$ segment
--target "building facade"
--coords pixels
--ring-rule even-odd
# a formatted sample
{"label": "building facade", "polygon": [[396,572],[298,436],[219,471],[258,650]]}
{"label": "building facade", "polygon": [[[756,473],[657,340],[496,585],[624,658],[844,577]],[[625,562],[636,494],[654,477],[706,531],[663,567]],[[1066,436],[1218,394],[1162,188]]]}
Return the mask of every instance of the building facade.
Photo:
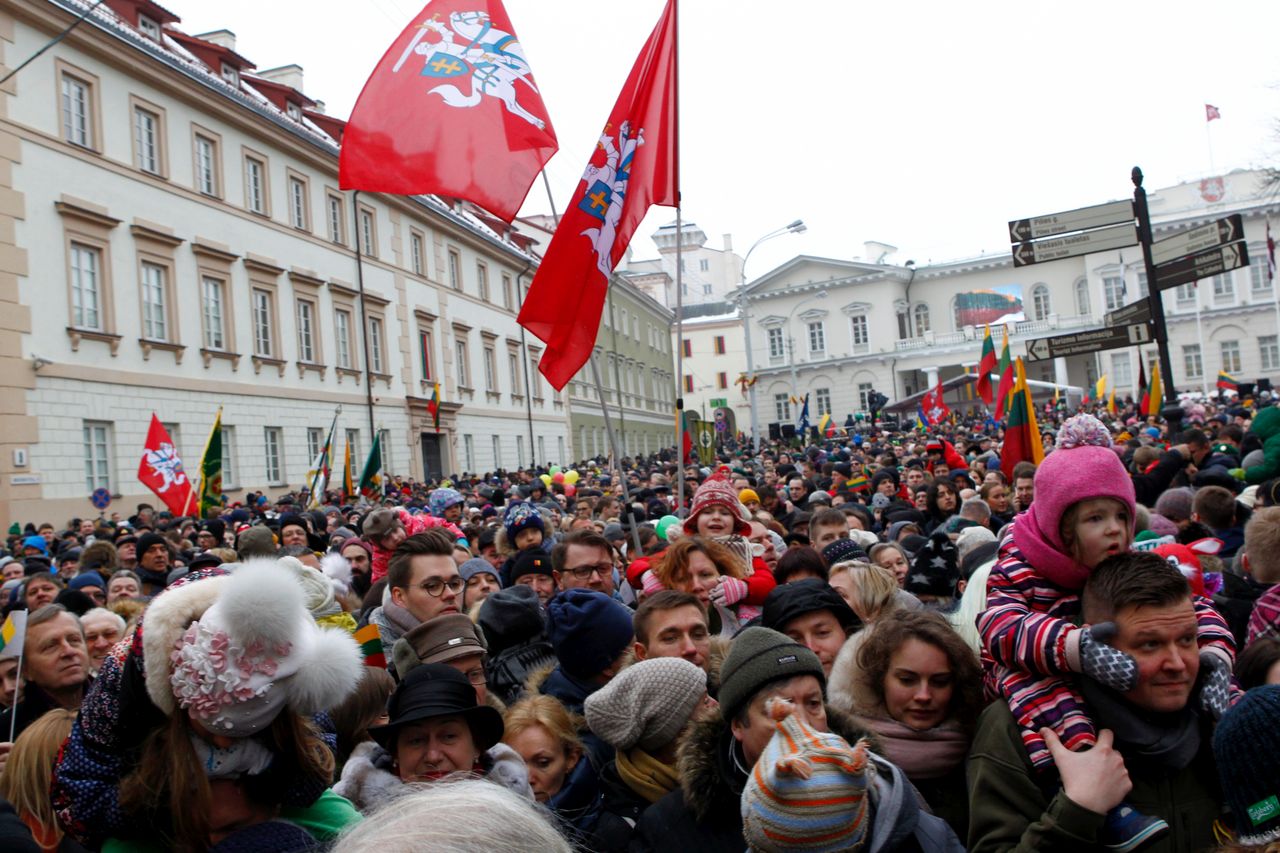
{"label": "building facade", "polygon": [[[1105,313],[1148,296],[1148,284],[1139,246],[1017,268],[1007,253],[921,267],[799,256],[751,282],[746,289],[760,425],[795,422],[791,398],[811,394],[811,423],[829,411],[840,423],[851,413],[867,412],[867,395],[874,389],[897,401],[977,368],[985,322],[991,322],[998,349],[1002,324],[1009,332],[1012,355],[1025,355],[1027,340],[1103,326]],[[1250,266],[1163,293],[1176,389],[1212,391],[1219,369],[1241,381],[1280,380],[1280,314],[1275,283],[1267,278],[1266,217],[1280,211],[1258,172],[1240,171],[1149,193],[1156,240],[1237,212],[1242,215]],[[1105,374],[1120,398],[1135,393],[1144,364],[1147,377],[1157,356],[1154,343],[1141,347],[1028,363],[1028,378],[1083,389]],[[741,423],[749,423],[749,405],[740,395],[732,399]],[[966,394],[951,405],[980,404]]]}
{"label": "building facade", "polygon": [[[539,345],[514,322],[519,301],[537,265],[528,240],[472,206],[431,197],[384,196],[338,190],[337,153],[343,125],[304,93],[296,65],[261,72],[236,51],[231,33],[185,34],[177,18],[151,0],[107,0],[67,36],[21,71],[0,99],[0,523],[90,514],[89,493],[106,487],[127,515],[138,500],[156,501],[135,476],[152,411],[166,424],[189,471],[195,471],[217,410],[222,410],[224,486],[231,501],[249,490],[298,488],[337,413],[337,455],[349,440],[357,469],[379,434],[386,471],[416,477],[565,461],[566,399],[538,381]],[[9,67],[34,54],[89,6],[79,0],[11,0],[0,6],[0,48]],[[438,381],[442,405],[438,431],[426,409]]]}

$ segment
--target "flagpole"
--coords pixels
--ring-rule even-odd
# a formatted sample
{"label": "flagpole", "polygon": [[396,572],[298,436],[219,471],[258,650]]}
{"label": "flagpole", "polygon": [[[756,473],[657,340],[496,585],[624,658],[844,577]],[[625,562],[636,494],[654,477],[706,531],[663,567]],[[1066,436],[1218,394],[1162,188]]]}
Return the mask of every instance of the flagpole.
{"label": "flagpole", "polygon": [[[363,253],[359,201],[359,190],[355,190],[352,200],[354,227],[357,286],[360,298],[360,315],[362,326],[361,338],[363,345],[368,422],[372,434],[374,428],[374,400],[372,388],[373,379],[370,358],[369,325],[363,276]],[[384,327],[383,340],[385,341],[387,331]]]}
{"label": "flagpole", "polygon": [[673,73],[674,81],[673,104],[673,142],[675,153],[673,166],[676,201],[677,260],[676,273],[677,389],[677,399],[676,403],[677,421],[676,449],[680,469],[677,485],[677,515],[684,506],[684,460],[683,456],[685,425],[683,396],[685,387],[683,369],[684,341],[683,337],[682,226],[682,203],[679,171],[680,155],[680,129],[679,18],[678,0],[671,0],[673,16]]}
{"label": "flagpole", "polygon": [[25,626],[24,624],[22,643],[19,648],[18,663],[16,672],[17,676],[17,680],[13,705],[11,709],[11,722],[8,741],[11,745],[15,739],[17,712],[19,703],[22,699],[23,677],[22,679],[23,667],[23,661],[25,654]]}
{"label": "flagpole", "polygon": [[1280,347],[1280,290],[1275,287],[1275,260],[1273,252],[1273,240],[1270,227],[1270,217],[1265,219],[1266,231],[1267,271],[1268,277],[1268,283],[1271,287],[1273,292],[1273,303],[1276,312],[1277,326],[1277,342]]}
{"label": "flagpole", "polygon": [[1199,282],[1198,280],[1192,284],[1195,293],[1196,315],[1196,325],[1201,361],[1202,385],[1202,392],[1206,398],[1208,396],[1207,375],[1204,367],[1207,355],[1205,349],[1203,331],[1201,323],[1201,296],[1199,290]]}

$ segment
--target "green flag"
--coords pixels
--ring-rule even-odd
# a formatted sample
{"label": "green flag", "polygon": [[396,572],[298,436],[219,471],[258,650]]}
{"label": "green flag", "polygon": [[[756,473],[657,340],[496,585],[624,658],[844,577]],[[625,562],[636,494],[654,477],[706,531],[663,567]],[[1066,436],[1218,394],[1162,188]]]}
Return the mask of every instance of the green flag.
{"label": "green flag", "polygon": [[202,518],[214,517],[222,508],[222,463],[221,406],[218,410],[200,465],[201,481],[199,496],[199,510]]}
{"label": "green flag", "polygon": [[379,474],[381,467],[380,433],[375,433],[374,441],[361,474],[359,484],[359,493],[365,497],[375,497],[379,494],[381,487],[381,478]]}

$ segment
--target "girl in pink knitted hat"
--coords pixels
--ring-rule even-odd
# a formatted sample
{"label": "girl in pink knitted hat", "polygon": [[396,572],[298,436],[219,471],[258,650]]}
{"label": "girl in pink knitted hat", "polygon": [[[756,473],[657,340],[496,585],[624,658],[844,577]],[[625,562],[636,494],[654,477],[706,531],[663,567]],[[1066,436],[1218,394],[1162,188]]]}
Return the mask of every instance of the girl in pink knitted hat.
{"label": "girl in pink knitted hat", "polygon": [[[978,618],[985,688],[990,696],[1005,699],[1018,723],[1032,764],[1045,771],[1054,763],[1040,729],[1050,728],[1066,748],[1077,751],[1094,745],[1097,736],[1079,692],[1069,680],[1072,673],[1080,673],[1122,694],[1137,684],[1138,666],[1133,657],[1106,644],[1114,632],[1114,625],[1076,626],[1081,611],[1080,594],[1092,570],[1107,557],[1130,550],[1135,522],[1135,489],[1101,421],[1084,413],[1066,421],[1058,433],[1057,447],[1036,470],[1031,509],[1019,515],[1001,543],[998,561],[988,577],[987,608]],[[1234,649],[1229,628],[1205,598],[1195,597],[1202,670],[1210,671],[1199,699],[1203,708],[1219,718],[1229,703]],[[1108,818],[1118,848],[1125,834],[1167,832],[1160,819],[1148,818],[1125,828],[1119,816],[1137,814],[1122,804]]]}
{"label": "girl in pink knitted hat", "polygon": [[712,593],[712,601],[725,607],[733,607],[742,617],[744,605],[747,609],[746,619],[753,618],[769,593],[776,585],[776,580],[761,556],[755,554],[747,537],[751,534],[750,517],[737,492],[723,474],[717,473],[702,483],[695,492],[689,516],[682,525],[685,535],[696,535],[715,540],[729,550],[742,566],[742,579],[726,576]]}

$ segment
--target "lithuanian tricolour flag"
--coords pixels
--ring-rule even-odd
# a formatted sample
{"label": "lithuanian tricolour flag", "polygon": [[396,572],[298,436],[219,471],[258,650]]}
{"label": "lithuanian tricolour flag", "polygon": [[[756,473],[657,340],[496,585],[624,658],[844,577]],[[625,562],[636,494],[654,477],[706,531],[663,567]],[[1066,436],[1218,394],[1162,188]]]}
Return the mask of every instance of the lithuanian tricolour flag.
{"label": "lithuanian tricolour flag", "polygon": [[1224,371],[1219,371],[1217,378],[1216,386],[1218,390],[1229,391],[1238,391],[1238,385],[1234,378]]}
{"label": "lithuanian tricolour flag", "polygon": [[386,668],[386,659],[380,633],[377,625],[371,623],[356,631],[353,636],[356,641],[360,646],[361,652],[366,666]]}
{"label": "lithuanian tricolour flag", "polygon": [[1013,470],[1016,463],[1028,461],[1038,464],[1043,461],[1044,453],[1039,430],[1036,422],[1031,394],[1027,384],[1023,359],[1018,357],[1015,363],[1015,380],[1010,399],[1004,444],[1001,454],[1001,468],[1009,482],[1013,482]]}

